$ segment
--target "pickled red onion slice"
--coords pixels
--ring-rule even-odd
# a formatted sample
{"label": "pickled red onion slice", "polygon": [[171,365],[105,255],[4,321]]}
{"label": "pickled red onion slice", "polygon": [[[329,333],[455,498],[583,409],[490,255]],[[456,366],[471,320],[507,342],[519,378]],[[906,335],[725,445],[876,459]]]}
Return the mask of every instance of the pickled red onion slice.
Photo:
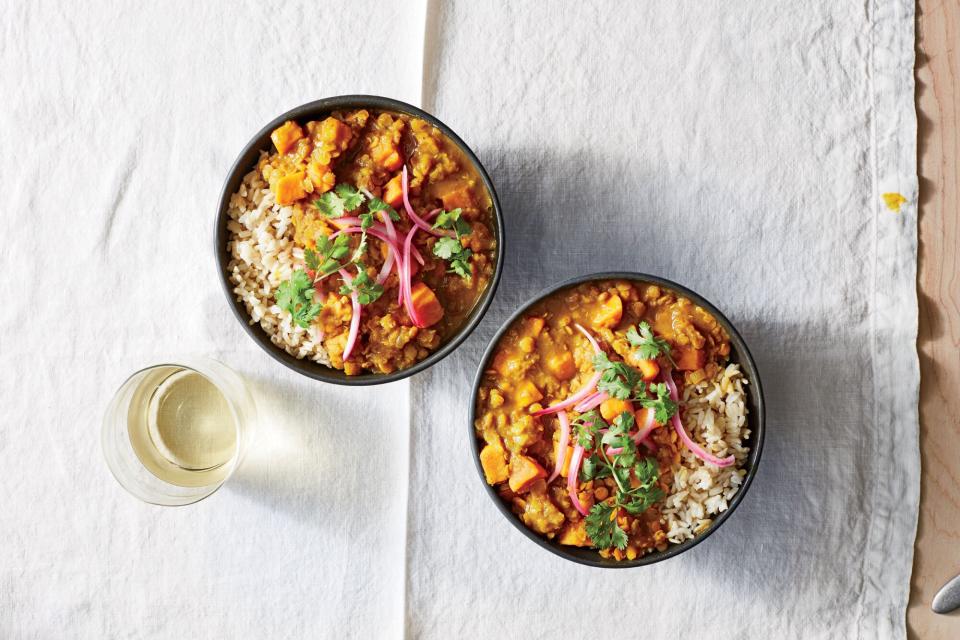
{"label": "pickled red onion slice", "polygon": [[[726,467],[734,464],[735,459],[732,454],[724,458],[720,458],[706,451],[689,436],[685,430],[679,416],[679,409],[671,419],[674,428],[680,438],[690,451],[695,455],[706,462],[713,464],[719,467]],[[675,402],[679,402],[679,397],[677,389],[672,377],[670,369],[664,368],[661,372],[661,377],[663,381],[667,386],[670,393],[671,400]]]}

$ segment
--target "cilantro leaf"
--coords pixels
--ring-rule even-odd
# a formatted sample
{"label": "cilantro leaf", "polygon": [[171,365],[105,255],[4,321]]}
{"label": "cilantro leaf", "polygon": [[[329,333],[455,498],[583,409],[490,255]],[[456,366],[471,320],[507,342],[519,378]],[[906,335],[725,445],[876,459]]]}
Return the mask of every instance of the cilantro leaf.
{"label": "cilantro leaf", "polygon": [[318,271],[320,263],[319,260],[319,256],[316,251],[307,248],[304,252],[305,261],[307,268],[315,272]]}
{"label": "cilantro leaf", "polygon": [[383,211],[394,221],[399,221],[400,217],[396,210],[380,198],[372,196],[369,199],[367,207],[369,212],[374,214]]}
{"label": "cilantro leaf", "polygon": [[472,271],[469,260],[472,255],[472,251],[462,246],[458,238],[442,237],[435,242],[433,249],[433,254],[442,259],[450,262],[450,271],[464,278],[468,278],[472,276]]}
{"label": "cilantro leaf", "polygon": [[471,227],[466,221],[461,218],[462,211],[459,207],[450,211],[441,211],[438,215],[433,227],[436,229],[443,229],[452,230],[456,233],[457,237],[471,233]]}
{"label": "cilantro leaf", "polygon": [[294,323],[303,328],[308,328],[311,322],[318,314],[322,308],[322,304],[318,301],[314,301],[314,293],[313,282],[305,270],[299,269],[293,273],[291,278],[283,282],[278,286],[275,297],[278,306],[290,313]]}
{"label": "cilantro leaf", "polygon": [[611,361],[605,353],[601,352],[595,355],[593,359],[593,367],[602,374],[597,386],[598,390],[606,393],[612,397],[624,400],[630,398],[641,379],[639,373],[624,363]]}
{"label": "cilantro leaf", "polygon": [[607,428],[607,424],[602,418],[598,411],[592,410],[581,415],[573,421],[571,425],[573,430],[575,442],[585,449],[592,449],[594,446],[594,439],[602,428]]}
{"label": "cilantro leaf", "polygon": [[322,215],[328,218],[338,218],[343,217],[345,211],[343,199],[334,192],[330,191],[324,193],[317,199],[312,202]]}
{"label": "cilantro leaf", "polygon": [[345,183],[335,185],[334,191],[341,200],[343,210],[350,212],[358,208],[365,201],[365,196],[355,187]]}
{"label": "cilantro leaf", "polygon": [[357,293],[358,301],[361,305],[368,305],[380,298],[384,291],[383,286],[377,283],[370,277],[366,271],[366,267],[361,263],[357,263],[358,273],[350,283],[344,283],[339,290],[342,295],[349,295],[354,291]]}
{"label": "cilantro leaf", "polygon": [[654,420],[660,424],[666,424],[677,411],[679,405],[671,400],[668,388],[663,382],[658,384],[650,384],[648,388],[649,392],[655,394],[656,398],[644,397],[638,399],[642,407],[654,410]]}
{"label": "cilantro leaf", "polygon": [[626,338],[631,345],[638,348],[635,352],[636,357],[643,359],[655,359],[660,355],[664,355],[672,360],[671,355],[671,346],[665,339],[655,336],[650,326],[646,321],[642,321],[636,328],[631,327],[626,334]]}
{"label": "cilantro leaf", "polygon": [[615,547],[621,550],[626,548],[628,541],[627,534],[621,529],[616,521],[616,507],[603,503],[598,503],[593,506],[588,515],[585,522],[587,534],[597,547],[604,548]]}

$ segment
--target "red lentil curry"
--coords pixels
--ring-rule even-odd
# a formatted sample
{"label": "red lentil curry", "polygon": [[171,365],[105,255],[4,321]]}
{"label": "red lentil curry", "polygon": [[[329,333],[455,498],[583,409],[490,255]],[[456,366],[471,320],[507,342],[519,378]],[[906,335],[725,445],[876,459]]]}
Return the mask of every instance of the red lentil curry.
{"label": "red lentil curry", "polygon": [[279,205],[293,207],[294,242],[304,250],[304,264],[274,292],[276,301],[300,327],[318,327],[332,366],[353,375],[364,372],[387,373],[406,368],[426,357],[459,329],[490,282],[494,269],[496,242],[492,228],[492,202],[484,184],[463,151],[429,122],[405,114],[361,109],[334,113],[322,120],[299,123],[289,120],[270,134],[276,151],[262,157],[257,167]]}
{"label": "red lentil curry", "polygon": [[503,335],[484,374],[477,399],[476,435],[483,443],[479,458],[486,478],[530,530],[564,545],[599,548],[600,556],[632,559],[668,545],[658,505],[670,490],[672,465],[680,461],[680,450],[686,446],[697,456],[720,467],[733,464],[733,456],[719,460],[687,437],[678,412],[677,384],[696,384],[717,374],[730,354],[729,336],[710,313],[685,298],[656,285],[624,281],[598,281],[562,290],[537,303]]}

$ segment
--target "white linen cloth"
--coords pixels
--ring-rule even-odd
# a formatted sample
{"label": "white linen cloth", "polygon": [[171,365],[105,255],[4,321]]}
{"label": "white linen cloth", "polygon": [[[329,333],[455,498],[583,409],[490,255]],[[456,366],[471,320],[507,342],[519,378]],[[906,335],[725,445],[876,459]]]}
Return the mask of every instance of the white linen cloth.
{"label": "white linen cloth", "polygon": [[[464,347],[428,374],[373,390],[339,388],[302,379],[263,355],[231,317],[216,279],[211,248],[213,213],[226,170],[249,136],[278,113],[319,96],[368,92],[419,101],[425,2],[94,3],[83,7],[15,0],[0,4],[0,178],[0,210],[5,230],[0,278],[0,463],[5,473],[0,522],[0,638],[343,637],[593,637],[595,611],[614,595],[618,629],[656,639],[700,632],[716,637],[902,637],[917,505],[916,208],[912,4],[904,0],[869,4],[740,2],[552,3],[430,2],[423,96],[427,106],[471,143],[492,174],[505,209],[509,236],[503,283],[485,321]],[[636,269],[675,278],[717,303],[744,333],[761,367],[768,405],[768,439],[759,475],[745,503],[712,539],[681,557],[651,568],[612,572],[569,565],[524,540],[490,504],[473,469],[465,417],[478,356],[498,324],[529,295],[562,278],[600,269]],[[166,509],[140,504],[113,482],[99,452],[99,421],[111,393],[133,369],[180,354],[214,356],[250,379],[261,415],[261,432],[243,469],[216,497],[190,507]],[[879,194],[896,191],[909,201],[899,214],[884,209]]]}
{"label": "white linen cloth", "polygon": [[[913,98],[913,6],[911,2],[708,2],[656,2],[442,3],[428,37],[424,104],[474,146],[498,188],[506,216],[507,258],[498,296],[479,331],[455,355],[411,382],[413,418],[407,616],[411,638],[595,638],[604,627],[620,638],[903,638],[918,498],[916,306],[916,138]],[[710,540],[673,560],[643,569],[612,571],[569,564],[531,544],[496,511],[475,475],[464,417],[479,356],[496,327],[522,302],[553,282],[601,270],[633,270],[661,275],[687,285],[717,304],[743,333],[759,365],[767,402],[767,439],[757,478],[740,508]],[[884,208],[881,193],[901,192],[909,202],[899,214]]]}
{"label": "white linen cloth", "polygon": [[[199,2],[41,3],[0,1],[0,173],[6,186],[0,198],[4,229],[0,321],[2,382],[0,466],[4,471],[0,530],[0,638],[287,638],[382,637],[382,629],[402,630],[408,382],[365,390],[322,385],[279,366],[248,338],[227,307],[213,260],[213,224],[219,192],[230,166],[248,139],[280,112],[323,96],[370,92],[418,102],[420,94],[424,14],[422,3],[326,2]],[[262,426],[244,467],[217,495],[191,507],[161,508],[139,503],[114,482],[100,452],[98,426],[109,398],[129,373],[179,354],[213,356],[251,381]]]}

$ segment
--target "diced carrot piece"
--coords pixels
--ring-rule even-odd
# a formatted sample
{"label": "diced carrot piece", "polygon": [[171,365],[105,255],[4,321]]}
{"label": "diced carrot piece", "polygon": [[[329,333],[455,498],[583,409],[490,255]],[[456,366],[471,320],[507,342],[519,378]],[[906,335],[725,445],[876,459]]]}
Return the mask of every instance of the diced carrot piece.
{"label": "diced carrot piece", "polygon": [[517,384],[515,392],[515,398],[520,406],[526,407],[542,399],[543,395],[532,381],[524,379]]}
{"label": "diced carrot piece", "polygon": [[402,178],[399,174],[385,184],[383,195],[383,200],[393,208],[399,208],[402,203],[402,186],[401,182]]}
{"label": "diced carrot piece", "polygon": [[418,314],[425,326],[431,326],[439,321],[444,315],[444,310],[435,294],[427,285],[422,282],[418,282],[412,286],[410,291],[412,303]]}
{"label": "diced carrot piece", "polygon": [[561,470],[561,474],[563,477],[567,477],[569,470],[569,466],[572,456],[574,450],[572,446],[567,446],[564,456],[564,459]]}
{"label": "diced carrot piece", "polygon": [[400,169],[403,164],[403,160],[396,146],[392,143],[384,139],[371,150],[371,156],[374,161],[388,171],[394,171]]}
{"label": "diced carrot piece", "polygon": [[685,371],[694,371],[700,369],[705,365],[706,355],[704,351],[685,347],[677,347],[675,350],[675,361],[678,370]]}
{"label": "diced carrot piece", "polygon": [[275,185],[274,191],[276,202],[280,205],[289,205],[304,197],[306,194],[302,184],[305,174],[304,172],[300,171],[282,177]]}
{"label": "diced carrot piece", "polygon": [[474,201],[468,184],[461,184],[441,194],[441,201],[445,210],[451,210],[457,208],[465,209],[474,207]]}
{"label": "diced carrot piece", "polygon": [[586,529],[585,519],[581,519],[575,522],[568,523],[561,531],[558,538],[558,542],[565,545],[582,547],[594,545],[587,535]]}
{"label": "diced carrot piece", "polygon": [[286,121],[285,123],[273,131],[270,136],[279,154],[284,154],[292,148],[297,141],[303,138],[303,132],[300,126],[294,121]]}
{"label": "diced carrot piece", "polygon": [[526,327],[528,335],[534,337],[538,337],[544,328],[545,322],[542,317],[533,316],[528,318],[527,319]]}
{"label": "diced carrot piece", "polygon": [[529,489],[531,485],[539,479],[547,477],[547,471],[536,461],[528,456],[520,455],[516,455],[511,458],[510,468],[509,483],[510,489],[515,493],[521,493]]}
{"label": "diced carrot piece", "polygon": [[612,328],[619,324],[623,313],[623,305],[620,297],[614,294],[601,305],[594,315],[594,324],[601,327]]}
{"label": "diced carrot piece", "polygon": [[506,481],[509,476],[509,471],[506,463],[503,449],[499,446],[488,444],[481,450],[480,457],[481,464],[487,483],[491,485],[497,484]]}
{"label": "diced carrot piece", "polygon": [[632,406],[629,401],[613,398],[609,398],[600,404],[600,414],[606,422],[611,422],[623,412],[627,412],[632,413]]}
{"label": "diced carrot piece", "polygon": [[656,360],[648,359],[642,359],[638,361],[638,367],[641,373],[642,379],[647,382],[650,382],[656,379],[659,373],[660,369]]}
{"label": "diced carrot piece", "polygon": [[576,375],[577,369],[572,355],[570,351],[565,350],[551,354],[546,360],[545,367],[548,372],[561,380],[570,380]]}

